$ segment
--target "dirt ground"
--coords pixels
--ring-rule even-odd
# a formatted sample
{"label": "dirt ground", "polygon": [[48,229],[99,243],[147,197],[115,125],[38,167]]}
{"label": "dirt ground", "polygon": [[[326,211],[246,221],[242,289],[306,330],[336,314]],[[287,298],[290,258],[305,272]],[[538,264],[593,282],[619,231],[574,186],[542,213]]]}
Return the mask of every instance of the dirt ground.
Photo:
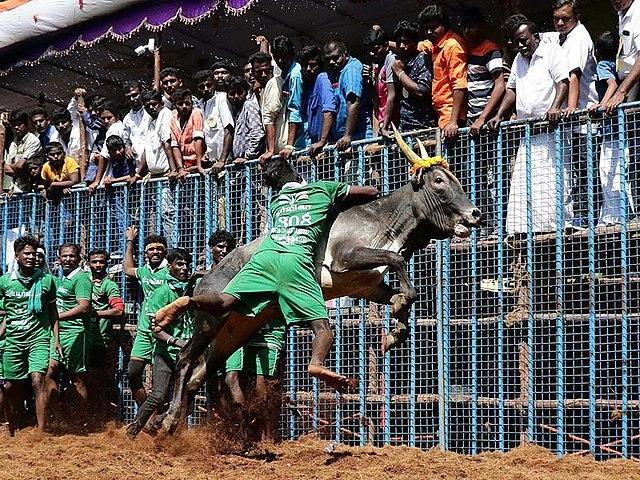
{"label": "dirt ground", "polygon": [[407,447],[355,448],[338,445],[330,454],[324,450],[330,443],[310,437],[293,442],[258,447],[247,456],[215,453],[221,449],[233,447],[220,442],[213,433],[205,431],[188,431],[176,438],[154,439],[143,434],[137,441],[127,440],[123,429],[110,428],[106,432],[83,436],[73,435],[39,437],[31,430],[21,431],[14,439],[0,439],[0,479],[78,479],[123,480],[130,479],[189,480],[212,479],[346,479],[457,479],[561,480],[568,479],[628,480],[640,478],[640,463],[628,460],[612,460],[602,463],[578,455],[558,459],[547,450],[534,446],[521,447],[507,454],[487,453],[474,457],[467,457],[435,450],[424,452]]}

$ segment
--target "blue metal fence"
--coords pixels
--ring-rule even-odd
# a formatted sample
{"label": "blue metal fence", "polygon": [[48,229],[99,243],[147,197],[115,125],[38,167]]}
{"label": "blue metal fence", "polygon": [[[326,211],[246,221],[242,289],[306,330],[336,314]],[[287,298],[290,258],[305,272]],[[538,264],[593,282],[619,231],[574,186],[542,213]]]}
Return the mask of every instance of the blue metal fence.
{"label": "blue metal fence", "polygon": [[[579,116],[554,126],[538,121],[504,123],[499,132],[471,138],[464,128],[454,143],[442,144],[437,130],[415,132],[407,137],[409,143],[420,137],[432,154],[443,151],[472,200],[486,213],[485,227],[468,238],[434,242],[410,261],[410,276],[420,294],[411,315],[408,342],[383,356],[382,340],[393,324],[387,307],[343,297],[327,304],[335,329],[335,344],[329,362],[340,373],[359,378],[356,392],[338,393],[309,378],[306,369],[311,347],[311,331],[289,330],[284,380],[282,432],[290,438],[313,431],[326,438],[353,444],[406,444],[423,448],[438,447],[471,454],[487,450],[507,450],[525,442],[536,442],[561,454],[586,450],[601,457],[640,456],[640,358],[639,273],[640,224],[633,213],[638,189],[638,113],[635,105],[627,105],[610,118]],[[113,253],[112,272],[126,295],[128,321],[119,358],[122,418],[130,419],[135,410],[122,372],[135,328],[138,294],[133,284],[126,281],[119,266],[125,246],[124,229],[132,223],[139,225],[138,261],[142,261],[142,237],[152,233],[165,233],[171,245],[187,247],[202,268],[212,260],[205,241],[218,228],[230,229],[242,243],[251,240],[271,224],[267,208],[271,194],[263,185],[255,162],[239,167],[229,167],[222,178],[191,176],[185,184],[170,185],[164,180],[143,181],[130,190],[122,186],[90,195],[81,187],[55,203],[33,193],[2,200],[1,265],[11,259],[10,240],[25,231],[41,236],[51,265],[55,264],[56,246],[66,241],[78,242],[85,250],[102,247]],[[394,144],[376,140],[355,142],[350,153],[327,151],[316,162],[300,155],[294,160],[307,179],[333,179],[377,184],[385,194],[408,182],[407,163]],[[204,417],[204,396],[199,396],[191,425]]]}

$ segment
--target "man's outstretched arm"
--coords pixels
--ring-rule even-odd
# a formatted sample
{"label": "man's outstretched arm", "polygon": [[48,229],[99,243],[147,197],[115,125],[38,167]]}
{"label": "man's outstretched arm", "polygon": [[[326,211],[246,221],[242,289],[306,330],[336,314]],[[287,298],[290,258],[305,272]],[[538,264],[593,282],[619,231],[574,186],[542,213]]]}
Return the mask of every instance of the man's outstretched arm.
{"label": "man's outstretched arm", "polygon": [[370,186],[362,186],[350,185],[348,193],[344,198],[345,201],[356,202],[365,202],[377,198],[381,195],[379,191],[376,187]]}

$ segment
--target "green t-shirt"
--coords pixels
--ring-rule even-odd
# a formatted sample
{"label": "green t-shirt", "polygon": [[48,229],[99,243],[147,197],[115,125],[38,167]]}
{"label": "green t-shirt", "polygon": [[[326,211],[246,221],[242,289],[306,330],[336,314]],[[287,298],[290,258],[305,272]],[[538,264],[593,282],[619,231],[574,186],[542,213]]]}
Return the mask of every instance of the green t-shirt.
{"label": "green t-shirt", "polygon": [[280,252],[297,253],[312,257],[316,246],[323,234],[327,225],[327,215],[331,207],[339,200],[344,198],[348,193],[349,185],[345,183],[326,181],[319,181],[309,184],[289,183],[284,185],[281,191],[273,200],[271,204],[271,211],[273,222],[273,226],[269,234],[259,247],[259,251],[272,250]]}
{"label": "green t-shirt", "polygon": [[43,339],[48,339],[51,334],[51,323],[48,313],[49,305],[56,301],[56,286],[53,276],[45,273],[42,278],[42,294],[41,299],[42,311],[38,313],[28,310],[28,304],[31,288],[33,284],[33,275],[26,284],[19,280],[16,272],[3,274],[0,278],[0,295],[6,315],[6,323],[5,342],[12,344],[22,345]]}
{"label": "green t-shirt", "polygon": [[[111,308],[110,303],[111,299],[121,298],[119,287],[114,281],[107,277],[106,277],[101,280],[97,279],[92,279],[92,311],[94,312],[103,311]],[[102,337],[107,338],[111,332],[111,320],[108,318],[100,318],[96,315],[92,315],[92,320],[96,325]]]}
{"label": "green t-shirt", "polygon": [[278,317],[273,320],[259,329],[246,344],[250,346],[276,348],[280,349],[284,348],[285,342],[286,323],[284,317]]}
{"label": "green t-shirt", "polygon": [[148,265],[136,268],[135,277],[139,279],[144,295],[144,299],[140,308],[140,312],[138,320],[138,330],[149,331],[150,327],[149,317],[146,311],[146,305],[148,300],[158,288],[166,283],[170,276],[168,269],[166,266],[161,267],[154,270]]}
{"label": "green t-shirt", "polygon": [[[59,314],[67,311],[77,306],[79,300],[92,300],[92,283],[88,273],[79,267],[61,279],[56,278],[57,292],[57,300],[56,302]],[[59,326],[60,331],[79,330],[83,330],[88,324],[91,314],[87,313],[66,319],[60,321]]]}
{"label": "green t-shirt", "polygon": [[[152,318],[158,310],[162,308],[184,295],[187,286],[187,282],[179,282],[171,277],[168,282],[158,287],[148,301],[146,307],[147,323],[150,324]],[[194,330],[194,317],[192,312],[186,312],[164,329],[168,334],[178,339],[187,340],[193,336]],[[174,345],[169,345],[154,338],[154,353],[169,357],[175,360],[181,348]]]}

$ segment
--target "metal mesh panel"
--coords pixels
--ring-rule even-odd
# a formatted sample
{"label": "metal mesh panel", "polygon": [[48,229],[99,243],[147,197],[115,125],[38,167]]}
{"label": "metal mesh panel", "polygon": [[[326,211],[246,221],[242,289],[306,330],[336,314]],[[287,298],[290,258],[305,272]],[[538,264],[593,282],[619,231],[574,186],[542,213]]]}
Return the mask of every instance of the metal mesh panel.
{"label": "metal mesh panel", "polygon": [[[337,393],[309,377],[306,368],[311,352],[312,333],[304,329],[289,330],[284,373],[282,432],[289,439],[313,431],[325,438],[352,444],[406,444],[423,448],[439,447],[472,454],[487,450],[505,450],[532,441],[560,453],[587,450],[602,458],[640,455],[639,316],[639,227],[635,211],[640,186],[637,160],[639,112],[631,105],[611,117],[578,116],[555,125],[535,121],[503,123],[500,130],[472,138],[463,128],[454,143],[440,143],[438,130],[408,133],[409,145],[419,136],[431,154],[443,153],[471,199],[484,212],[483,226],[468,238],[434,242],[413,256],[408,269],[419,296],[411,312],[409,340],[386,355],[382,353],[383,337],[394,325],[388,307],[343,297],[326,303],[336,337],[328,366],[359,381],[355,392]],[[82,188],[57,201],[47,201],[39,195],[16,195],[1,202],[3,237],[0,253],[4,266],[11,257],[8,241],[27,231],[42,238],[50,265],[54,266],[57,245],[68,241],[79,242],[85,253],[92,248],[106,248],[112,255],[111,273],[123,290],[127,314],[118,354],[121,419],[132,420],[135,410],[124,375],[141,296],[135,283],[126,281],[120,265],[125,246],[123,231],[131,223],[139,225],[138,262],[142,264],[143,238],[152,233],[163,233],[171,244],[188,248],[200,269],[212,262],[205,242],[218,227],[232,231],[242,244],[255,238],[269,226],[268,204],[272,194],[263,185],[260,171],[255,162],[229,168],[222,178],[191,176],[184,183],[171,185],[161,179],[138,183],[131,191],[122,186],[90,195]],[[394,144],[377,141],[356,142],[348,153],[327,150],[321,158],[295,157],[296,166],[307,180],[338,180],[378,186],[384,193],[393,192],[409,181],[406,161]],[[206,394],[202,389],[188,423],[196,425],[206,417]],[[397,287],[394,274],[387,281]]]}

